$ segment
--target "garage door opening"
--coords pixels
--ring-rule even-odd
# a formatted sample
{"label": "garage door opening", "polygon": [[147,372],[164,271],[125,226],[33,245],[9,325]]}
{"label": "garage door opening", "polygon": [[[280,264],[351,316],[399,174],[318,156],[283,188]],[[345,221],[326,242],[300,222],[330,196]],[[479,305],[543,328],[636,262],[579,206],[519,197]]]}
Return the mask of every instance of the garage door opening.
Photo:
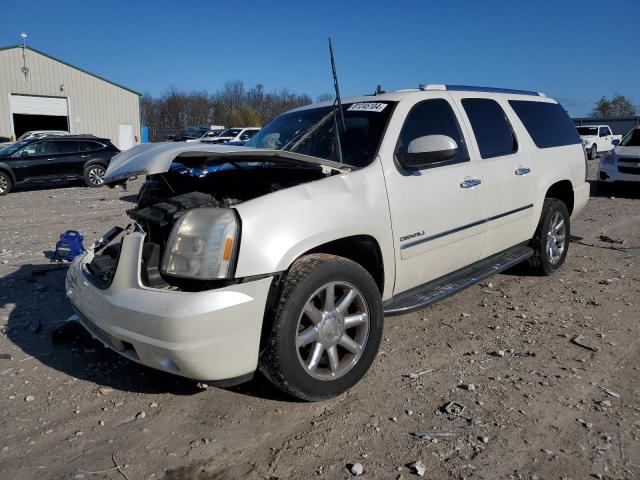
{"label": "garage door opening", "polygon": [[69,131],[68,110],[68,103],[66,97],[53,97],[29,95],[10,94],[10,106],[14,129],[14,134],[16,138],[28,131],[39,130],[60,130]]}
{"label": "garage door opening", "polygon": [[16,139],[20,137],[24,133],[28,131],[41,130],[56,130],[69,131],[68,117],[64,116],[36,115],[18,114],[13,114],[14,131]]}

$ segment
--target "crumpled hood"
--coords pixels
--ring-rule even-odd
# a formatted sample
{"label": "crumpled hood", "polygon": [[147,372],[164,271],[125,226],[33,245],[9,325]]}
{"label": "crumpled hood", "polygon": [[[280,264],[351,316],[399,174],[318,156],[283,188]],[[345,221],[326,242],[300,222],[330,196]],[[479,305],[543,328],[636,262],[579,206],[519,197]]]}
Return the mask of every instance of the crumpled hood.
{"label": "crumpled hood", "polygon": [[174,161],[179,157],[207,157],[207,161],[218,160],[224,157],[238,159],[245,158],[254,161],[267,161],[290,160],[324,166],[342,172],[351,171],[351,167],[332,161],[282,150],[258,149],[240,146],[233,146],[192,142],[163,142],[142,144],[136,146],[115,156],[111,160],[104,179],[106,183],[114,182],[136,176],[157,174],[167,172]]}

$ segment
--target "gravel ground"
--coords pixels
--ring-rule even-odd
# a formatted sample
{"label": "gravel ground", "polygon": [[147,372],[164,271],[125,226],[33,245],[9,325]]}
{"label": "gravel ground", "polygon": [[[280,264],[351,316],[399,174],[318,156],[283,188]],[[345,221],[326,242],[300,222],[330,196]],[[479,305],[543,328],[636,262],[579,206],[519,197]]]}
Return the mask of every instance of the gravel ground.
{"label": "gravel ground", "polygon": [[[312,404],[293,401],[277,392],[260,375],[244,386],[227,389],[214,388],[142,367],[123,359],[76,331],[52,338],[51,333],[72,311],[64,295],[65,267],[48,264],[59,232],[73,228],[85,233],[87,245],[114,224],[124,224],[138,188],[133,184],[128,191],[61,186],[40,190],[20,190],[0,200],[0,479],[193,479],[349,478],[357,474],[370,479],[413,478],[424,471],[424,478],[520,478],[531,479],[640,478],[640,265],[640,194],[616,190],[614,197],[594,195],[572,227],[575,236],[564,268],[553,277],[531,277],[515,271],[496,276],[426,310],[386,319],[383,344],[370,373],[358,386],[338,399]],[[450,401],[464,405],[464,411],[449,415],[441,408]]]}

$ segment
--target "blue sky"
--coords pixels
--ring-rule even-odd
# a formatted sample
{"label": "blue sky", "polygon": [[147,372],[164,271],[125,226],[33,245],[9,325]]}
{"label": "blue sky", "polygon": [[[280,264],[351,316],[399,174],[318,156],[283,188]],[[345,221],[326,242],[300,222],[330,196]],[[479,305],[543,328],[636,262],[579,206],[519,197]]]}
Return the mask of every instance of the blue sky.
{"label": "blue sky", "polygon": [[249,87],[261,82],[268,89],[287,88],[313,96],[333,91],[327,48],[327,36],[332,35],[342,92],[345,96],[372,92],[378,83],[386,90],[414,87],[420,83],[448,83],[519,88],[541,91],[560,100],[573,116],[585,115],[600,96],[624,93],[640,108],[640,59],[637,53],[640,24],[640,0],[591,1],[477,0],[416,1],[331,1],[229,2],[207,1],[200,2],[66,1],[25,0],[8,2],[2,7],[3,27],[0,31],[0,47],[20,42],[19,32],[27,31],[29,45],[138,91],[158,95],[171,85],[186,90],[215,90],[229,80],[240,79]]}

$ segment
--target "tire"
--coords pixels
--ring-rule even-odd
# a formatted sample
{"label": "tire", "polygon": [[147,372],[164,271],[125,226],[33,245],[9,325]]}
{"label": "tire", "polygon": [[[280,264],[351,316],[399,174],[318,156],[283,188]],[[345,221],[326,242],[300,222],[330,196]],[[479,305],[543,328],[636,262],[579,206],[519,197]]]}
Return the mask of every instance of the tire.
{"label": "tire", "polygon": [[593,160],[594,159],[597,157],[597,145],[594,144],[589,150],[589,154],[588,155],[589,159]]}
{"label": "tire", "polygon": [[[530,244],[534,251],[534,255],[528,261],[530,269],[535,273],[541,275],[551,275],[561,267],[565,260],[568,251],[570,235],[570,216],[567,208],[564,202],[558,199],[552,198],[546,198],[544,202],[540,220],[533,238],[531,239]],[[554,237],[550,237],[552,225],[554,226]],[[560,239],[563,243],[560,249]],[[551,242],[554,242],[555,248],[553,247]],[[559,229],[560,222],[562,222]]]}
{"label": "tire", "polygon": [[6,173],[2,171],[0,171],[0,196],[3,196],[7,194],[12,190],[13,184],[11,177]]}
{"label": "tire", "polygon": [[103,177],[106,172],[106,168],[102,165],[98,164],[92,164],[85,168],[84,173],[84,181],[85,185],[92,188],[96,188],[102,186],[104,183]]}
{"label": "tire", "polygon": [[[324,254],[314,254],[303,257],[295,262],[286,276],[271,331],[260,359],[260,369],[274,385],[291,396],[308,401],[319,401],[340,395],[363,378],[376,356],[383,332],[383,312],[380,292],[377,285],[369,273],[357,263],[342,257]],[[329,306],[335,305],[335,309],[327,308],[327,294],[330,290],[334,291],[335,302],[329,302]],[[351,300],[346,309],[342,303],[348,296]],[[345,320],[351,323],[351,327],[344,325]]]}

